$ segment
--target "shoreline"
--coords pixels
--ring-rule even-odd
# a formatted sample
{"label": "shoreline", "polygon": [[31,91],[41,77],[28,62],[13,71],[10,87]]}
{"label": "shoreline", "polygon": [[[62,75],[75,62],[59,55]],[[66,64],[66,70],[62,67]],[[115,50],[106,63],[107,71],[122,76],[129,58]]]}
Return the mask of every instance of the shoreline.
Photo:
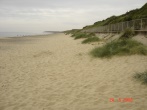
{"label": "shoreline", "polygon": [[[13,35],[9,36],[11,35],[7,36],[0,36],[0,38],[11,38],[24,37],[28,37],[39,36],[43,36],[53,34],[59,34],[57,33],[43,33],[45,34],[41,33],[43,34],[39,33],[41,34],[37,33],[39,34],[34,34],[30,35],[32,34],[28,35],[30,34],[26,35],[25,34],[23,35]],[[61,31],[60,33],[62,33]]]}
{"label": "shoreline", "polygon": [[51,34],[44,34],[42,35],[28,35],[16,36],[7,37],[9,36],[2,37],[4,36],[0,36],[0,40],[2,38],[16,38],[29,37],[42,36],[46,36]]}
{"label": "shoreline", "polygon": [[26,35],[22,36],[18,36],[8,37],[0,37],[0,39],[6,39],[4,38],[8,39],[11,38],[9,39],[14,38],[22,38],[33,37],[37,37],[50,36],[55,34],[59,34],[57,33],[52,33],[54,34],[49,34],[37,35],[28,35],[24,36]]}

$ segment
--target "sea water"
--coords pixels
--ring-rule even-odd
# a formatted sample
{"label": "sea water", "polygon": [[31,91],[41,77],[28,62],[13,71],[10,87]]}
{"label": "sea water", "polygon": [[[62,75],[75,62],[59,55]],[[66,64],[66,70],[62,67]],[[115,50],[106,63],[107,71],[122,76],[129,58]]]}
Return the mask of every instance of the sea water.
{"label": "sea water", "polygon": [[0,37],[20,37],[27,36],[36,35],[40,35],[53,34],[51,33],[47,33],[41,32],[43,33],[38,33],[24,32],[0,32]]}

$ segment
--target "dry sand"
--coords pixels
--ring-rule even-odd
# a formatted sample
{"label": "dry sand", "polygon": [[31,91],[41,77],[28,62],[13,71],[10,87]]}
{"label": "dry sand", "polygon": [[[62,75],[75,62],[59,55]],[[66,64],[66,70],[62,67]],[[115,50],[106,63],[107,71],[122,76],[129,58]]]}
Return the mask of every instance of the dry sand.
{"label": "dry sand", "polygon": [[[141,56],[137,55],[120,57],[114,57],[110,59],[95,59],[89,56],[88,53],[95,45],[85,44],[86,45],[81,44],[81,40],[75,40],[67,35],[61,34],[56,34],[54,35],[33,37],[11,38],[1,38],[0,41],[0,110],[147,110],[147,87],[139,82],[133,79],[132,76],[137,72],[144,72],[147,68],[147,56]],[[119,102],[117,98],[131,98],[134,100],[131,102]],[[116,102],[110,102],[110,98],[114,98]]]}
{"label": "dry sand", "polygon": [[137,34],[139,35],[134,36],[133,39],[138,41],[147,46],[147,35],[141,34]]}

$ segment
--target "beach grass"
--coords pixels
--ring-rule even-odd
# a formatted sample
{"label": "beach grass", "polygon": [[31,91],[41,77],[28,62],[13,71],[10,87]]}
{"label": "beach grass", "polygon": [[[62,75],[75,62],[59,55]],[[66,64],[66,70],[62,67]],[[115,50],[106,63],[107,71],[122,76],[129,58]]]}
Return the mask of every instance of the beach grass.
{"label": "beach grass", "polygon": [[123,33],[120,38],[121,39],[127,39],[132,37],[136,34],[135,33],[132,29],[128,28],[123,32]]}
{"label": "beach grass", "polygon": [[87,38],[95,36],[95,34],[94,33],[90,33],[80,32],[76,32],[74,33],[73,33],[71,37],[74,37],[75,41],[77,39],[83,38]]}
{"label": "beach grass", "polygon": [[89,37],[89,35],[88,37],[86,33],[77,33],[73,36],[76,37],[74,39],[86,38]]}
{"label": "beach grass", "polygon": [[99,38],[94,36],[95,37],[90,37],[82,41],[83,44],[93,42],[97,42],[101,40]]}
{"label": "beach grass", "polygon": [[141,73],[136,73],[134,76],[134,78],[140,81],[144,84],[147,84],[147,70]]}
{"label": "beach grass", "polygon": [[78,29],[74,29],[65,31],[64,32],[65,35],[73,34],[81,31]]}
{"label": "beach grass", "polygon": [[127,55],[131,55],[136,54],[147,55],[147,47],[140,43],[136,41],[129,39],[124,40],[118,39],[120,40],[109,42],[111,43],[108,43],[102,47],[100,47],[93,49],[90,53],[93,57],[108,58],[109,58],[115,55],[120,55],[118,56]]}

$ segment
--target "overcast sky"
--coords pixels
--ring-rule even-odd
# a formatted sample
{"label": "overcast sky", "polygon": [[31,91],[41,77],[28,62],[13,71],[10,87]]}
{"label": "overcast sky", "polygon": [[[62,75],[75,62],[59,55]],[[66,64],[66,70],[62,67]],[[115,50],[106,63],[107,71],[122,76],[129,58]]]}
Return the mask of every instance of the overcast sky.
{"label": "overcast sky", "polygon": [[0,32],[36,32],[49,31],[47,30],[54,31],[54,30],[59,31],[66,30],[76,28],[82,28],[83,26],[92,24],[97,21],[105,19],[113,15],[119,15],[124,13],[130,10],[142,7],[146,2],[146,0],[0,0]]}

